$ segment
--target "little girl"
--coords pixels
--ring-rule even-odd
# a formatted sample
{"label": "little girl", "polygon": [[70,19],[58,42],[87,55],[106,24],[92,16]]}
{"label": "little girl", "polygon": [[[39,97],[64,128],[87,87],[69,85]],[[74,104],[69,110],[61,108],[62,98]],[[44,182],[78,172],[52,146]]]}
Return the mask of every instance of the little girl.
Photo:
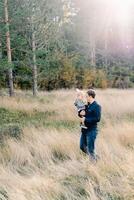
{"label": "little girl", "polygon": [[[80,117],[83,118],[81,117],[85,117],[85,109],[86,103],[84,101],[84,96],[83,92],[78,89],[76,89],[77,95],[77,97],[74,103],[74,104],[76,107]],[[80,124],[81,128],[87,129],[87,127],[83,124],[82,123]],[[80,113],[82,111],[84,111],[82,116]]]}

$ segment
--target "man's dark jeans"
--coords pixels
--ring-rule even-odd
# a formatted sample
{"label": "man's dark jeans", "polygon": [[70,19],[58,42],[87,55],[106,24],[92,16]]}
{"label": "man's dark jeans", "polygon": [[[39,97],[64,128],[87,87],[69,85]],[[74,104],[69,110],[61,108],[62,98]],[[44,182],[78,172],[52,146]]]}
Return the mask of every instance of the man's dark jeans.
{"label": "man's dark jeans", "polygon": [[91,156],[91,158],[95,159],[95,154],[94,149],[95,151],[95,143],[96,137],[98,133],[97,128],[91,130],[85,129],[81,129],[81,133],[80,144],[80,149],[85,153]]}

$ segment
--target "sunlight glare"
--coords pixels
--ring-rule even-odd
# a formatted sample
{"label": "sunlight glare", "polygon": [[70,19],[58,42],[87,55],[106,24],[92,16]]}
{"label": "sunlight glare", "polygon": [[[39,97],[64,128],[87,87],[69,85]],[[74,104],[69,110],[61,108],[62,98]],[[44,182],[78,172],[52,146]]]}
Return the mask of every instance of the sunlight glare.
{"label": "sunlight glare", "polygon": [[114,16],[119,24],[121,25],[125,25],[124,26],[128,24],[131,19],[130,18],[130,13],[131,7],[134,3],[134,0],[115,0],[111,1],[111,3],[113,8],[111,9],[113,9],[113,13],[115,13],[115,16]]}

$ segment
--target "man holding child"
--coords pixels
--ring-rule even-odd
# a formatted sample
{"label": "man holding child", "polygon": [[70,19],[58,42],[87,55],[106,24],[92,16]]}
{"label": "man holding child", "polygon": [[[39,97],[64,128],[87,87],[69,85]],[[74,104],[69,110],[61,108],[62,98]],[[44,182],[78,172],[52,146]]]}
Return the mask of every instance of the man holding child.
{"label": "man holding child", "polygon": [[[95,143],[96,137],[98,133],[97,125],[101,118],[101,107],[95,100],[95,98],[96,94],[94,90],[91,89],[87,91],[86,96],[87,103],[85,104],[84,102],[83,107],[81,106],[82,109],[78,108],[79,106],[78,107],[79,99],[82,105],[82,96],[81,98],[77,99],[77,106],[75,101],[75,104],[78,110],[78,116],[80,117],[81,127],[81,132],[80,145],[80,149],[85,153],[89,155],[92,160],[97,160],[97,157],[95,153]],[[79,96],[80,97],[80,93]]]}

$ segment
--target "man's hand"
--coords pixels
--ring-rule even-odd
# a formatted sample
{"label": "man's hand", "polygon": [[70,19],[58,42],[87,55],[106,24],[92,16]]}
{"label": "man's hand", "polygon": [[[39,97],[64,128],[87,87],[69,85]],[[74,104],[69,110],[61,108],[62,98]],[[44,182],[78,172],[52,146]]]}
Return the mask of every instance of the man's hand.
{"label": "man's hand", "polygon": [[85,117],[81,117],[83,118],[80,118],[80,124],[81,122],[84,126]]}
{"label": "man's hand", "polygon": [[85,110],[82,110],[80,113],[81,116],[85,116]]}

